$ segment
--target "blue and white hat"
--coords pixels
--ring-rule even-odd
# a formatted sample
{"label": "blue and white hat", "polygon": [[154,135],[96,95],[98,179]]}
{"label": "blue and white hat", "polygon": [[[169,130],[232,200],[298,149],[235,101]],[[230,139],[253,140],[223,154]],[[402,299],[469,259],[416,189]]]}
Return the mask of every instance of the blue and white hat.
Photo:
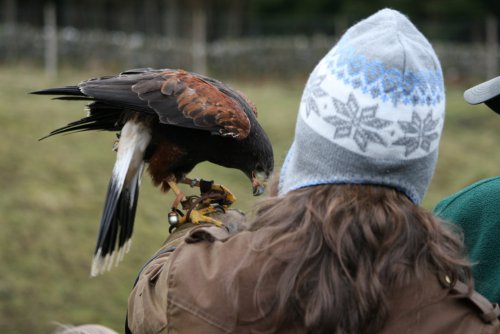
{"label": "blue and white hat", "polygon": [[445,100],[442,70],[438,59],[430,43],[406,17],[396,10],[384,9],[351,27],[340,40],[318,64],[310,76],[304,90],[299,110],[294,141],[288,153],[280,175],[279,194],[305,187],[322,184],[372,184],[392,187],[404,193],[416,204],[421,202],[433,174],[438,154],[438,147],[444,121]]}

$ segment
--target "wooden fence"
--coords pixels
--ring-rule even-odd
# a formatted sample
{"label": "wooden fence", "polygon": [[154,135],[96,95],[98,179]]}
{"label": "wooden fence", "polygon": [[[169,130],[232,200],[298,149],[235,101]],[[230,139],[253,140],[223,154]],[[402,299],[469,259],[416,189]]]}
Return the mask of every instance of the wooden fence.
{"label": "wooden fence", "polygon": [[[191,40],[171,38],[137,33],[111,32],[93,30],[83,31],[68,27],[60,29],[56,32],[29,27],[16,26],[14,30],[8,26],[0,26],[0,64],[27,61],[48,66],[48,71],[54,71],[54,67],[62,65],[84,68],[98,64],[114,70],[138,67],[173,68],[183,68],[189,70],[196,70],[194,65],[196,49]],[[288,36],[228,39],[206,43],[204,54],[208,73],[221,77],[259,77],[274,76],[285,78],[307,75],[318,61],[336,41],[336,37],[319,35],[310,37],[300,36]],[[499,62],[498,52],[489,44],[463,44],[440,42],[432,42],[441,61],[446,77],[450,80],[459,80],[472,77],[481,79],[495,77]],[[47,63],[47,57],[56,57],[56,63]],[[46,43],[47,37],[54,33],[51,43]],[[51,46],[52,50],[47,50],[47,45]]]}

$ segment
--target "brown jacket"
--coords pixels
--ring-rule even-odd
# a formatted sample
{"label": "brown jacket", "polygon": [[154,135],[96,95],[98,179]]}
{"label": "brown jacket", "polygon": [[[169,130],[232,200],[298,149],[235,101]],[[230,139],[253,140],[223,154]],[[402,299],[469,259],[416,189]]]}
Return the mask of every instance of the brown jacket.
{"label": "brown jacket", "polygon": [[[236,277],[237,289],[231,294],[226,283],[227,274],[237,267],[242,256],[251,251],[248,247],[250,242],[259,232],[243,231],[231,237],[225,230],[212,227],[199,227],[180,232],[161,249],[165,251],[176,245],[175,251],[160,252],[145,266],[129,298],[128,313],[128,326],[133,334],[152,333],[186,334],[197,333],[207,334],[218,333],[254,333],[256,329],[267,328],[271,317],[260,317],[261,311],[254,305],[254,290],[260,266],[269,255],[261,255],[250,268],[240,268]],[[379,333],[384,334],[438,334],[459,333],[488,334],[497,332],[499,311],[483,298],[476,296],[477,302],[471,302],[469,298],[459,297],[440,283],[437,278],[433,277],[423,283],[408,287],[401,291],[395,293],[391,301],[390,316],[385,326]],[[261,291],[269,291],[264,297],[271,313],[274,281],[270,280]],[[306,333],[304,328],[295,326],[281,331],[285,333]],[[183,235],[187,232],[186,242]],[[276,277],[280,273],[272,273]]]}

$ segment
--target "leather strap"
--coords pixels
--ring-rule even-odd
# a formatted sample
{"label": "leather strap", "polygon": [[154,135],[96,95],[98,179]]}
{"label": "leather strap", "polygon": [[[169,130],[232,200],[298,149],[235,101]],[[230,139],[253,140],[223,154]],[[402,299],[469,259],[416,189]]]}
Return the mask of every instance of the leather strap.
{"label": "leather strap", "polygon": [[468,286],[464,283],[457,280],[451,289],[451,293],[457,294],[463,296],[472,302],[481,312],[480,316],[484,322],[489,323],[495,325],[499,323],[500,309],[499,305],[495,303],[492,304],[490,301],[476,291],[474,290],[470,291]]}

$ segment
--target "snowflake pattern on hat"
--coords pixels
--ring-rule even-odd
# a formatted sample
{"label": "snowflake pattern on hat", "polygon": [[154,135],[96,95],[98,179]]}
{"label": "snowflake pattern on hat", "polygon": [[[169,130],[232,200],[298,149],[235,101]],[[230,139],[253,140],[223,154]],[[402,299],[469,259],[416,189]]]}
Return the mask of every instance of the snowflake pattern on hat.
{"label": "snowflake pattern on hat", "polygon": [[319,108],[316,102],[316,98],[319,98],[328,96],[327,92],[320,87],[322,83],[326,77],[326,75],[314,75],[314,74],[310,77],[311,82],[307,85],[304,94],[304,98],[306,105],[306,116],[308,117],[312,111],[320,116]]}
{"label": "snowflake pattern on hat", "polygon": [[366,152],[368,143],[372,143],[387,146],[386,142],[381,135],[376,131],[385,128],[394,122],[375,117],[379,105],[375,105],[368,107],[360,107],[358,102],[352,92],[349,96],[347,103],[343,102],[332,97],[336,114],[322,118],[335,127],[334,139],[347,138],[352,137],[361,151]]}
{"label": "snowflake pattern on hat", "polygon": [[[332,126],[332,134],[329,139],[335,142],[339,140],[352,139],[361,152],[367,152],[369,145],[380,145],[385,147],[400,146],[404,148],[404,157],[409,157],[416,154],[421,149],[426,154],[430,152],[433,142],[439,140],[439,126],[443,117],[432,118],[432,110],[429,109],[423,121],[421,115],[414,109],[411,114],[411,119],[407,121],[401,120],[394,121],[377,117],[379,105],[375,104],[362,106],[352,91],[345,102],[330,95],[321,85],[326,77],[316,72],[312,77],[301,102],[304,106],[306,120],[313,113]],[[321,100],[325,102],[324,108],[326,112],[321,113],[318,104]],[[400,134],[395,140],[391,140],[386,134]]]}
{"label": "snowflake pattern on hat", "polygon": [[439,135],[437,131],[437,127],[439,123],[439,119],[432,119],[432,111],[429,112],[423,121],[417,112],[412,112],[412,118],[410,122],[398,121],[401,129],[404,133],[406,135],[392,143],[394,145],[400,145],[405,147],[405,155],[406,157],[420,148],[427,152],[429,152],[433,141],[438,139]]}
{"label": "snowflake pattern on hat", "polygon": [[443,80],[441,71],[436,71],[425,69],[420,69],[415,71],[407,70],[404,73],[396,67],[386,67],[382,61],[377,59],[370,59],[365,55],[357,53],[355,49],[344,42],[337,45],[328,56],[327,66],[331,73],[339,80],[355,89],[359,89],[366,94],[370,94],[372,98],[379,99],[384,102],[392,102],[395,107],[400,103],[413,106],[422,105],[433,106],[441,103],[444,99],[444,93]]}
{"label": "snowflake pattern on hat", "polygon": [[[384,64],[381,60],[358,54],[346,43],[341,42],[324,57],[321,65],[315,68],[307,83],[301,103],[304,107],[306,120],[313,113],[332,127],[330,140],[337,143],[346,143],[346,139],[352,140],[359,153],[369,154],[369,145],[380,145],[384,147],[402,147],[401,155],[407,158],[420,157],[429,153],[439,139],[440,127],[444,118],[437,113],[432,119],[432,107],[441,108],[444,102],[444,89],[441,72],[424,69],[415,70],[405,69],[404,73],[394,65]],[[337,80],[351,90],[345,101],[341,101],[337,96],[338,92],[330,89],[333,80]],[[389,103],[396,113],[389,120],[377,117],[378,108],[383,104],[386,111]],[[373,102],[369,105],[360,105],[359,93],[367,96]],[[402,106],[413,109],[410,113],[398,114],[397,110]]]}

